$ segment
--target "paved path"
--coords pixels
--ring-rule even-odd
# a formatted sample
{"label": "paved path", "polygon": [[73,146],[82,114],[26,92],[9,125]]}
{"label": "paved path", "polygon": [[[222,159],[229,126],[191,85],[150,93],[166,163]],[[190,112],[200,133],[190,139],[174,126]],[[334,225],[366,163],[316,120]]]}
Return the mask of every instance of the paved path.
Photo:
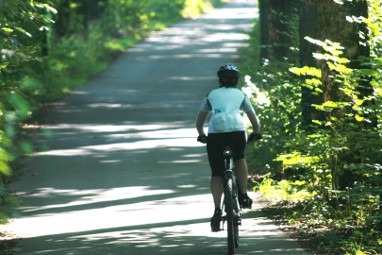
{"label": "paved path", "polygon": [[[257,9],[249,1],[237,0],[196,20],[184,21],[165,31],[156,33],[143,42],[128,50],[104,73],[51,107],[44,115],[42,130],[33,137],[39,149],[28,161],[21,170],[21,175],[9,188],[17,193],[21,198],[20,216],[4,228],[22,238],[14,255],[113,255],[117,254],[146,255],[152,254],[183,255],[209,255],[226,254],[225,233],[210,233],[209,221],[213,208],[208,186],[209,171],[204,148],[195,141],[194,120],[202,98],[208,91],[216,86],[215,71],[222,63],[234,62],[237,57],[236,49],[244,45],[253,20],[257,15]],[[241,234],[241,245],[238,254],[304,254],[296,242],[289,239],[261,213],[257,207],[245,214]]]}

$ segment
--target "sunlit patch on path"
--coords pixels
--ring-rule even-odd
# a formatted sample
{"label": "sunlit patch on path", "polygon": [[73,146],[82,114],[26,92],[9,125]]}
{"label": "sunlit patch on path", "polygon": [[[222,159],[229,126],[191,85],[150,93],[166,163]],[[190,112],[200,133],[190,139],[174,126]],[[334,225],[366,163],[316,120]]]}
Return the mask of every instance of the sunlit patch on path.
{"label": "sunlit patch on path", "polygon": [[[129,49],[114,62],[108,70],[47,109],[39,124],[26,126],[30,130],[36,129],[33,136],[33,142],[36,152],[29,155],[19,171],[16,180],[8,188],[20,197],[20,209],[13,222],[2,228],[21,237],[20,245],[13,255],[114,255],[118,254],[145,255],[151,254],[182,255],[213,255],[226,253],[226,232],[211,233],[209,223],[214,208],[209,189],[209,177],[210,173],[204,146],[196,142],[194,121],[202,99],[208,91],[216,87],[216,70],[223,63],[238,61],[237,48],[247,45],[248,33],[259,13],[252,1],[237,0],[198,19],[184,21],[166,30],[155,33],[144,41]],[[295,242],[286,238],[261,212],[259,207],[244,215],[239,254],[304,254]]]}

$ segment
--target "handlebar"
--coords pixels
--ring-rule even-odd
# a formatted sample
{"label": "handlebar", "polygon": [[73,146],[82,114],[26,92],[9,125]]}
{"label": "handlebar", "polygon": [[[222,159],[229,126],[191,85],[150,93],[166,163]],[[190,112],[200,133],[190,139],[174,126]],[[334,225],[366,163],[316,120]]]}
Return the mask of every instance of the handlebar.
{"label": "handlebar", "polygon": [[203,144],[206,144],[208,139],[208,136],[204,135],[199,135],[197,139],[197,141]]}
{"label": "handlebar", "polygon": [[[249,143],[255,142],[262,139],[262,135],[261,134],[257,134],[253,133],[251,134],[250,134],[247,140],[247,144],[251,144]],[[197,141],[201,143],[206,144],[208,140],[208,136],[204,135],[199,135],[197,139]]]}
{"label": "handlebar", "polygon": [[262,135],[260,134],[251,133],[247,140],[247,144],[251,144],[250,143],[258,141],[262,139]]}

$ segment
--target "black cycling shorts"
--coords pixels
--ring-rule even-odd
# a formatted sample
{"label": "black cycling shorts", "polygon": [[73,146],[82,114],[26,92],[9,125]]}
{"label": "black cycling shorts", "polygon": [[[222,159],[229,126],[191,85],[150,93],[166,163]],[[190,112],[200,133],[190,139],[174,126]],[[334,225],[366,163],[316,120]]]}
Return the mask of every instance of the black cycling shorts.
{"label": "black cycling shorts", "polygon": [[208,134],[207,151],[209,163],[212,171],[212,176],[223,176],[225,168],[224,163],[223,151],[228,145],[233,153],[233,160],[244,159],[244,152],[246,145],[246,135],[245,131],[235,131],[237,132],[217,133]]}

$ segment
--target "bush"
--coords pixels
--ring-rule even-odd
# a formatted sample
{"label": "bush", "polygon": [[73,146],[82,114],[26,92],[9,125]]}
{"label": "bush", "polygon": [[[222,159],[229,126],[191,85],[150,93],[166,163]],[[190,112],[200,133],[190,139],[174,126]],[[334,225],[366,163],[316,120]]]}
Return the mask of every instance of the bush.
{"label": "bush", "polygon": [[[328,247],[337,254],[344,252],[348,254],[378,254],[382,252],[381,239],[382,151],[382,113],[380,106],[382,102],[381,39],[382,23],[380,18],[380,5],[373,6],[379,11],[371,12],[370,20],[364,20],[370,27],[371,58],[362,60],[362,68],[353,69],[348,66],[349,61],[341,56],[342,50],[340,43],[327,40],[323,41],[309,39],[322,49],[321,53],[314,54],[316,58],[325,61],[330,71],[330,77],[339,88],[341,93],[338,99],[314,105],[316,110],[323,113],[326,119],[314,120],[314,126],[308,129],[303,125],[301,104],[302,88],[304,87],[317,94],[322,93],[321,70],[313,67],[299,67],[290,59],[281,63],[270,63],[266,61],[258,67],[258,42],[251,40],[249,50],[244,50],[242,66],[252,78],[251,82],[247,77],[245,90],[251,91],[255,108],[260,118],[265,139],[251,147],[247,157],[250,165],[256,172],[267,177],[256,187],[273,201],[278,201],[280,206],[284,206],[286,215],[289,221],[300,226],[302,231],[312,233],[319,241],[321,248]],[[365,93],[370,85],[373,89],[373,93]],[[335,234],[336,240],[329,237]],[[254,34],[258,33],[255,25]]]}

